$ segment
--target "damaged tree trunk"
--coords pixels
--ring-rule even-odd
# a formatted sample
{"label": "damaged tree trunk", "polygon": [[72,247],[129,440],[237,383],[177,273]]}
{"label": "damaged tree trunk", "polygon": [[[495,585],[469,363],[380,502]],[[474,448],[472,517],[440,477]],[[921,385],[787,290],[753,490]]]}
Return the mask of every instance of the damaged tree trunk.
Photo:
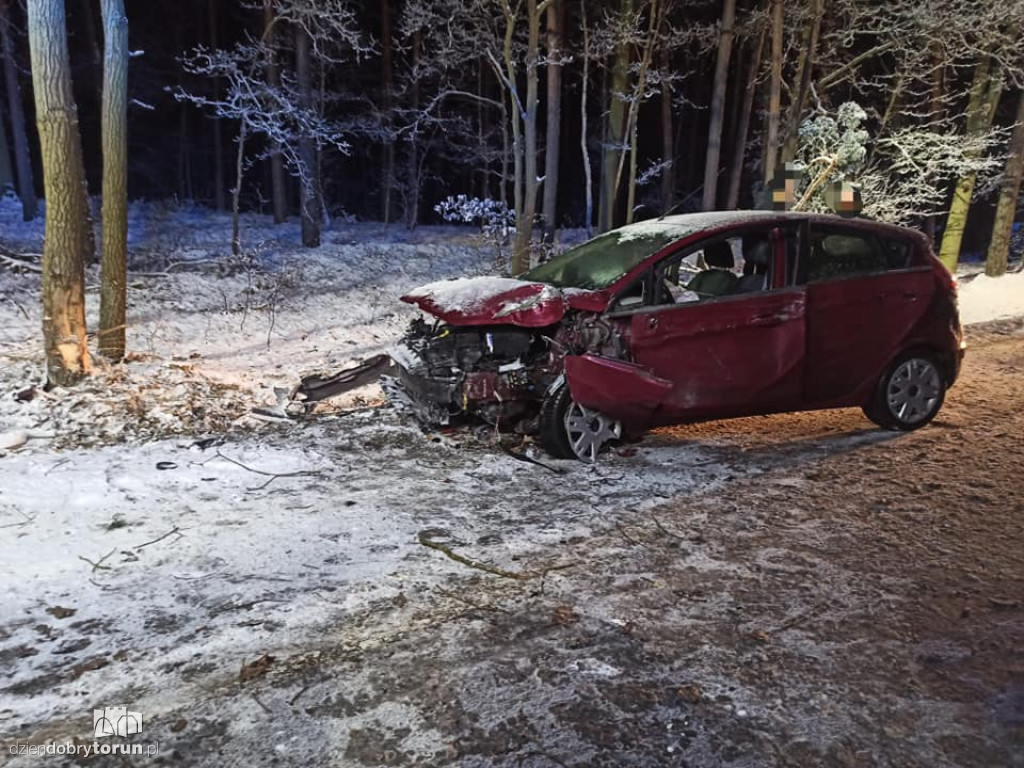
{"label": "damaged tree trunk", "polygon": [[84,293],[85,281],[84,266],[90,255],[91,225],[78,124],[77,110],[72,89],[64,0],[28,0],[28,27],[37,122],[42,156],[47,207],[43,260],[43,329],[47,360],[48,384],[62,386],[72,385],[90,372],[91,363],[87,344]]}

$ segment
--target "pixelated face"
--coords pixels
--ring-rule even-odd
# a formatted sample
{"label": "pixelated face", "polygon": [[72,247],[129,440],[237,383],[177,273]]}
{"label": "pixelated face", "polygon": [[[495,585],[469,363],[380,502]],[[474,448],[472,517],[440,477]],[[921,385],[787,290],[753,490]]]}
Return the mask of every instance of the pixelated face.
{"label": "pixelated face", "polygon": [[769,186],[773,208],[777,210],[788,210],[794,207],[796,202],[796,191],[797,183],[801,173],[793,163],[786,163],[784,168],[777,170],[774,174]]}
{"label": "pixelated face", "polygon": [[829,184],[825,191],[825,202],[836,213],[844,217],[853,217],[861,212],[863,204],[860,192],[853,184],[847,181],[837,181]]}

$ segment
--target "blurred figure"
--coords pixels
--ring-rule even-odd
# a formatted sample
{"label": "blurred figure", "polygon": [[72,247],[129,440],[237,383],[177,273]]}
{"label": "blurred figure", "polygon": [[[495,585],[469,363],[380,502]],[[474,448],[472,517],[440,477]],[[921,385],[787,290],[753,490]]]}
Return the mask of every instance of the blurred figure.
{"label": "blurred figure", "polygon": [[853,217],[858,215],[863,208],[863,204],[860,190],[849,181],[837,181],[829,183],[824,192],[824,199],[829,208],[839,215],[845,217]]}
{"label": "blurred figure", "polygon": [[777,210],[790,210],[796,205],[796,188],[802,173],[794,163],[786,163],[784,167],[776,171],[765,189],[765,196],[763,208]]}

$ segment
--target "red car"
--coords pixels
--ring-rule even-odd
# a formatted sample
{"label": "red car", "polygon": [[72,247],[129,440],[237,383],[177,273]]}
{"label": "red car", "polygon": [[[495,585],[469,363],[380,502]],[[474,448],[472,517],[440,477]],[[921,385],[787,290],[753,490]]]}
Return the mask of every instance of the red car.
{"label": "red car", "polygon": [[777,412],[859,406],[872,421],[886,428],[912,430],[932,420],[957,376],[963,352],[954,281],[920,233],[890,225],[825,215],[765,211],[708,213],[673,216],[622,227],[569,250],[516,279],[491,277],[459,279],[426,285],[403,297],[433,318],[417,320],[392,354],[400,386],[422,419],[442,425],[461,415],[477,416],[504,428],[535,435],[552,456],[593,461],[606,443],[656,426]]}

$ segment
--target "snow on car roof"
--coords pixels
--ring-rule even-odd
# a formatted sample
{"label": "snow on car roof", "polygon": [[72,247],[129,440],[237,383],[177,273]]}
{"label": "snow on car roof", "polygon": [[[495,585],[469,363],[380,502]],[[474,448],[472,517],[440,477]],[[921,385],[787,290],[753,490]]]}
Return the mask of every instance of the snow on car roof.
{"label": "snow on car roof", "polygon": [[679,238],[693,234],[702,230],[729,224],[739,224],[748,221],[754,222],[767,218],[778,218],[782,212],[763,210],[751,210],[747,211],[718,211],[682,214],[647,220],[626,226],[614,231],[619,234],[619,243],[647,237],[663,236],[667,234]]}

